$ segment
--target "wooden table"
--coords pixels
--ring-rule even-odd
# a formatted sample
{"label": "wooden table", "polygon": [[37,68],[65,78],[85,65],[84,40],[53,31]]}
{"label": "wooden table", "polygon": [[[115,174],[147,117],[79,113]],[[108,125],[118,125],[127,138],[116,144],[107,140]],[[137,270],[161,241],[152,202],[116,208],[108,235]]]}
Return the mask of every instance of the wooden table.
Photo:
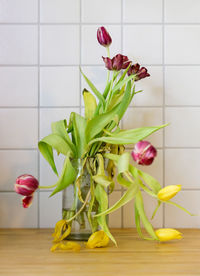
{"label": "wooden table", "polygon": [[118,242],[118,249],[111,242],[109,247],[91,250],[87,249],[82,249],[79,253],[67,252],[57,252],[51,253],[49,250],[52,244],[51,229],[24,229],[10,230],[2,229],[0,232],[0,275],[7,276],[34,276],[41,275],[46,276],[57,275],[61,276],[65,275],[76,276],[113,276],[144,275],[188,275],[200,275],[200,230],[193,230],[185,229],[181,231],[184,233],[184,239],[180,241],[176,241],[165,243],[161,243],[141,240],[137,235],[135,229],[125,229],[119,230],[115,229],[112,231]]}

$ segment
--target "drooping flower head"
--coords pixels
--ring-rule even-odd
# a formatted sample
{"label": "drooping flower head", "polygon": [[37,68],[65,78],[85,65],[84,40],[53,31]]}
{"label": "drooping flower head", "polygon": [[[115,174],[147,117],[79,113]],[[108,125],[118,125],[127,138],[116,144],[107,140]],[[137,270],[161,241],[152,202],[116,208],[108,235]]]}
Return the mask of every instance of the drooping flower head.
{"label": "drooping flower head", "polygon": [[99,27],[97,31],[97,39],[100,44],[105,47],[111,46],[109,45],[112,43],[112,39],[108,32],[107,32],[106,28],[102,26],[103,27]]}
{"label": "drooping flower head", "polygon": [[134,148],[131,154],[135,162],[136,162],[141,165],[151,165],[153,161],[157,154],[157,151],[153,145],[151,145],[151,143],[147,141],[138,141],[140,142],[136,143]]}
{"label": "drooping flower head", "polygon": [[136,78],[135,81],[137,81],[144,78],[148,77],[151,75],[147,72],[149,71],[144,67],[141,67],[140,69],[140,65],[137,63],[131,66],[130,67],[127,73],[129,75],[127,76],[134,75],[136,74]]}
{"label": "drooping flower head", "polygon": [[120,54],[118,54],[111,59],[108,57],[102,57],[104,62],[107,69],[110,70],[120,71],[122,69],[126,69],[128,67],[131,62],[132,61],[129,61],[128,57]]}

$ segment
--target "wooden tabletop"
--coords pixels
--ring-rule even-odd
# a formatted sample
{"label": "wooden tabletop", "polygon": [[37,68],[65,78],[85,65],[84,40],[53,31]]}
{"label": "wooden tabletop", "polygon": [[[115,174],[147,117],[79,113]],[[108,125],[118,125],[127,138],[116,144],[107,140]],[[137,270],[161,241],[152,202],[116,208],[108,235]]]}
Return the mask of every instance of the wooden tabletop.
{"label": "wooden tabletop", "polygon": [[0,275],[7,276],[35,276],[39,275],[80,276],[106,276],[153,275],[151,276],[160,275],[188,275],[200,275],[200,230],[188,229],[181,230],[184,235],[184,240],[162,243],[141,240],[137,235],[135,229],[114,229],[112,232],[115,236],[118,243],[118,249],[111,242],[107,248],[92,249],[94,250],[85,249],[82,242],[82,250],[78,253],[70,252],[57,252],[51,253],[49,250],[52,244],[51,229],[22,229],[12,230],[0,229]]}

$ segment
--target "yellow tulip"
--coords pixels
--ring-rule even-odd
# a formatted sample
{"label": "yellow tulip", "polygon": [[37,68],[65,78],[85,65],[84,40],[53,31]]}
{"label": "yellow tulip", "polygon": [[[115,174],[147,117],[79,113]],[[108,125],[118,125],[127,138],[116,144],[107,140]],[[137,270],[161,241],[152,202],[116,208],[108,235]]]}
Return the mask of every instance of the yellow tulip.
{"label": "yellow tulip", "polygon": [[62,242],[55,244],[51,247],[51,252],[53,252],[57,249],[66,250],[70,250],[70,249],[74,251],[75,252],[79,252],[81,247],[78,243],[71,241],[69,241],[65,243]]}
{"label": "yellow tulip", "polygon": [[109,238],[103,230],[99,230],[101,231],[94,232],[89,238],[87,244],[86,242],[86,247],[92,249],[96,247],[105,247],[107,246],[109,242]]}
{"label": "yellow tulip", "polygon": [[64,219],[61,220],[57,222],[55,227],[55,231],[52,235],[54,238],[53,242],[59,242],[64,239],[70,234],[71,230],[71,228],[69,224],[68,226],[66,220],[62,220]]}
{"label": "yellow tulip", "polygon": [[165,242],[163,241],[168,241],[176,239],[182,239],[182,233],[181,233],[178,231],[174,229],[170,228],[161,228],[163,229],[159,229],[155,231],[156,234],[160,241]]}
{"label": "yellow tulip", "polygon": [[177,194],[181,189],[181,185],[171,185],[167,186],[160,190],[157,195],[158,199],[162,200],[163,201],[167,201],[169,200]]}

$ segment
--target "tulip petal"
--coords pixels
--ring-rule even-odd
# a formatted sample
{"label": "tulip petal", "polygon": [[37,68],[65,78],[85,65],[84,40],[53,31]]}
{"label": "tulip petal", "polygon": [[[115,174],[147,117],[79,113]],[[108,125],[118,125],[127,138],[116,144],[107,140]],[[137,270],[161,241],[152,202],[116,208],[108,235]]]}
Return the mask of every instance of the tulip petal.
{"label": "tulip petal", "polygon": [[33,196],[25,196],[22,198],[22,202],[23,208],[29,208],[31,205],[33,200]]}
{"label": "tulip petal", "polygon": [[71,250],[75,252],[79,252],[81,247],[78,243],[71,241],[67,241],[69,242],[61,242],[53,245],[50,250],[52,251],[50,252],[54,252],[56,249],[67,250]]}
{"label": "tulip petal", "polygon": [[109,242],[109,238],[103,230],[99,230],[101,231],[94,232],[89,238],[87,244],[86,242],[86,247],[92,249],[98,247],[105,247],[107,246]]}

